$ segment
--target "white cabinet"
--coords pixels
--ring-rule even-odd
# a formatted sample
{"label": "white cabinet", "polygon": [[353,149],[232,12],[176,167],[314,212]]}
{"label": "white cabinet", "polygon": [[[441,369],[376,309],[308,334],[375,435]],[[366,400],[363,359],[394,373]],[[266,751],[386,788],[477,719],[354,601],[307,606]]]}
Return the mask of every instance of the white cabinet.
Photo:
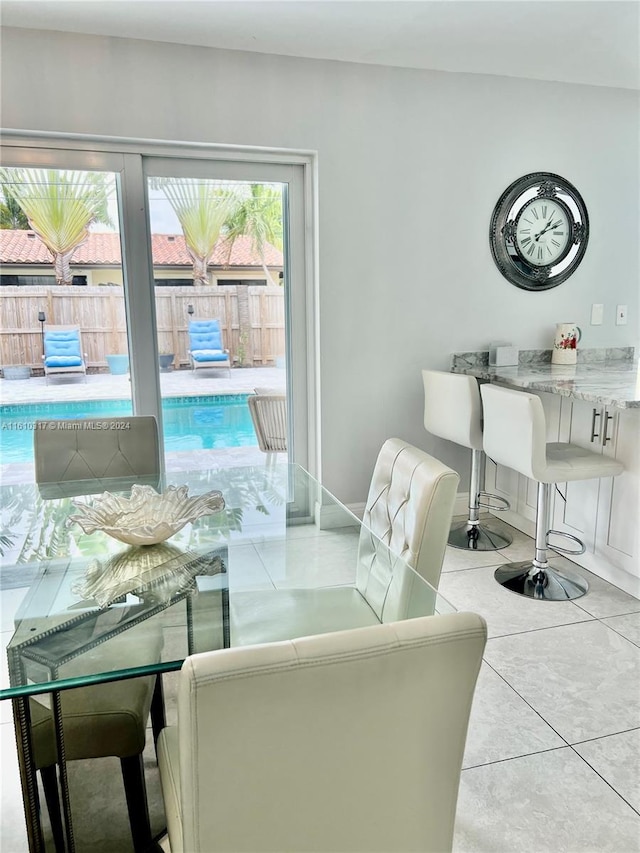
{"label": "white cabinet", "polygon": [[578,444],[595,452],[608,455],[619,460],[626,468],[618,477],[559,484],[560,491],[565,495],[566,502],[556,495],[554,509],[554,528],[575,534],[583,541],[588,550],[579,562],[597,572],[599,566],[607,564],[640,578],[638,537],[640,506],[640,410],[608,407],[583,401],[564,398],[561,405],[560,440]]}
{"label": "white cabinet", "polygon": [[[558,490],[554,500],[553,525],[554,529],[572,534],[580,539],[584,544],[589,554],[595,551],[596,534],[601,484],[608,482],[595,479],[565,483],[557,483]],[[609,445],[613,431],[613,416],[602,406],[584,401],[563,398],[561,403],[559,437],[560,441],[576,444],[597,453],[602,453],[605,439]]]}

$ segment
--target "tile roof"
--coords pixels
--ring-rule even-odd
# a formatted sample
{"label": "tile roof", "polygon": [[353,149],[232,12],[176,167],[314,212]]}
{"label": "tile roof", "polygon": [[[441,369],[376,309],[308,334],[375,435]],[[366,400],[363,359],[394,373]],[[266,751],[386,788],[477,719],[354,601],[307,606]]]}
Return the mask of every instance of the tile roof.
{"label": "tile roof", "polygon": [[[7,264],[50,264],[52,260],[49,252],[40,239],[30,230],[0,230],[0,262]],[[112,232],[90,232],[87,241],[75,250],[71,262],[72,266],[90,265],[119,266],[121,262],[119,234]],[[234,242],[229,255],[229,241],[222,237],[216,245],[208,266],[223,267],[261,267],[260,259],[253,250],[249,236],[241,236]],[[184,235],[153,234],[152,239],[152,253],[154,266],[191,266],[192,262],[186,249]],[[265,264],[270,267],[283,267],[283,253],[268,243],[265,252]]]}

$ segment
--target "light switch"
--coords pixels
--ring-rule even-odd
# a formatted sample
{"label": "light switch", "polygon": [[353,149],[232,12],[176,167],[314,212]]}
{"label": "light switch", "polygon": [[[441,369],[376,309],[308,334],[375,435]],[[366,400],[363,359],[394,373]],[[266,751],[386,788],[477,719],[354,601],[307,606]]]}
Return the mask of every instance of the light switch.
{"label": "light switch", "polygon": [[618,305],[616,309],[616,325],[627,325],[627,305]]}
{"label": "light switch", "polygon": [[603,322],[604,304],[592,304],[591,315],[591,325],[601,325]]}

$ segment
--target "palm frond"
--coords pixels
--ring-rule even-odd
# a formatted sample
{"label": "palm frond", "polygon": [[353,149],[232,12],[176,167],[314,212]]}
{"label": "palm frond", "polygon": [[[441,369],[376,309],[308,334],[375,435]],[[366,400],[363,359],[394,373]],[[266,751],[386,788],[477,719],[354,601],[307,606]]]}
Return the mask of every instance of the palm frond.
{"label": "palm frond", "polygon": [[206,261],[211,255],[225,223],[233,213],[238,204],[237,194],[232,190],[227,188],[219,182],[196,179],[151,178],[151,187],[162,190],[180,222],[187,246],[198,258]]}
{"label": "palm frond", "polygon": [[0,177],[5,195],[14,199],[26,216],[33,231],[37,234],[53,255],[70,253],[86,239],[89,226],[94,222],[112,225],[108,212],[108,201],[115,191],[113,179],[108,173],[70,171],[47,169],[28,169],[2,168],[0,172]]}

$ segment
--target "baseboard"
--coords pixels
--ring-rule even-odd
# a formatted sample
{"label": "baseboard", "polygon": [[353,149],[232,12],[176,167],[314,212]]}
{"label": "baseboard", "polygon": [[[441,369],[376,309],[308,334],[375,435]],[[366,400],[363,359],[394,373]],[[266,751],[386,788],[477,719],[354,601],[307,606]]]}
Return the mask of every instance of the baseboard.
{"label": "baseboard", "polygon": [[[319,529],[323,530],[349,526],[353,524],[353,520],[344,510],[343,506],[333,504],[323,505],[318,502],[315,506],[315,522]],[[364,512],[365,503],[357,503],[359,504],[343,505],[354,515],[361,520]]]}
{"label": "baseboard", "polygon": [[[457,493],[455,501],[453,515],[456,516],[468,516],[468,493]],[[362,521],[366,504],[363,502],[361,503],[346,504],[348,509]]]}
{"label": "baseboard", "polygon": [[361,520],[363,517],[366,504],[363,502],[358,502],[360,503],[346,504],[346,505],[349,510]]}

